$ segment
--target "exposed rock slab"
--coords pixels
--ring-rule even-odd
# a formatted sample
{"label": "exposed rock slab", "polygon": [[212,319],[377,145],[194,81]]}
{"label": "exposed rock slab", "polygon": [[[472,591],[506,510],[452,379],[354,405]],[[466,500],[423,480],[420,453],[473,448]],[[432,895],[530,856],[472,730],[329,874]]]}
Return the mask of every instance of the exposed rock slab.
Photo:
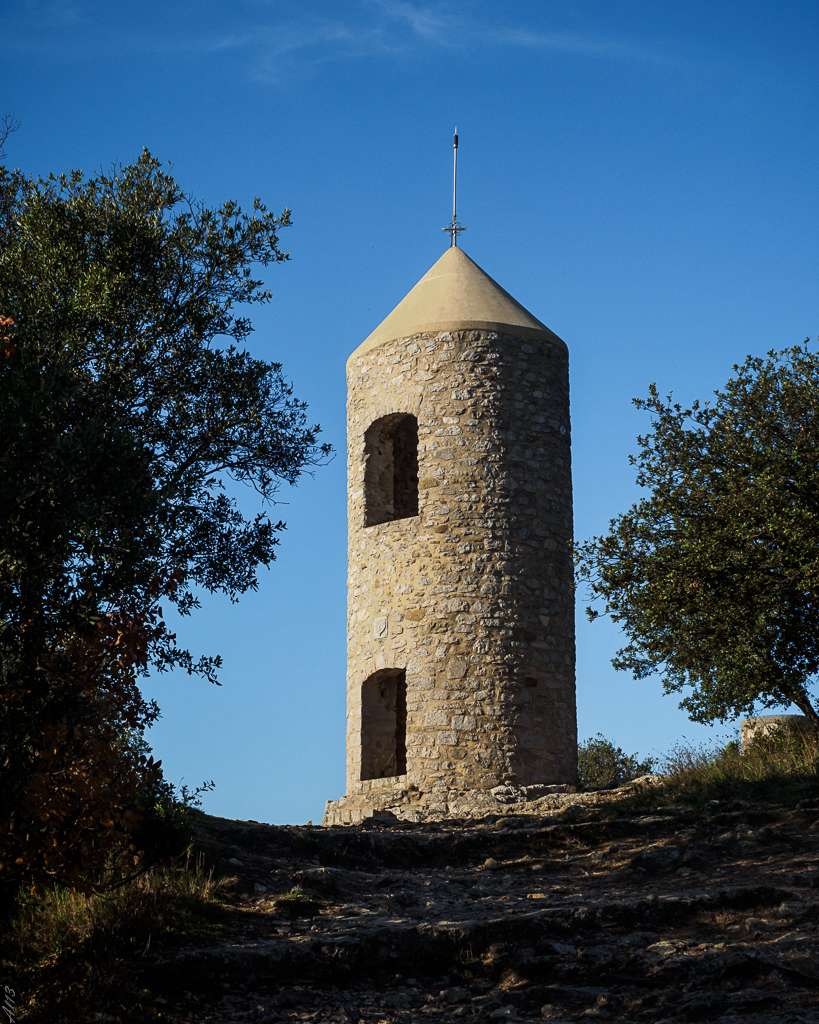
{"label": "exposed rock slab", "polygon": [[[216,940],[156,954],[146,969],[149,987],[165,1000],[165,1020],[180,1024],[302,1021],[389,1024],[422,1021],[604,1021],[655,1024],[697,1021],[763,1024],[815,1024],[819,1019],[819,796],[793,805],[713,801],[701,809],[671,804],[660,789],[650,789],[637,806],[616,804],[611,794],[544,795],[563,804],[536,814],[499,813],[471,820],[417,823],[371,819],[362,826],[341,828],[279,827],[202,817],[201,846],[235,879],[226,907],[232,926]],[[306,912],[293,918],[282,911],[284,895],[297,886]]]}

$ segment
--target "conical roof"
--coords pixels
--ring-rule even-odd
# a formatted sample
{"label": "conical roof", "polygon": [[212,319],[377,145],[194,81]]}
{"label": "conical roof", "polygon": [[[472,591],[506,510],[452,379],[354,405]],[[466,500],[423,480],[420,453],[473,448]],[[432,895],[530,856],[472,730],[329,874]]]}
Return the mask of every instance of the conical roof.
{"label": "conical roof", "polygon": [[552,331],[530,313],[472,260],[460,247],[449,247],[394,309],[358,347],[353,354],[358,354],[392,339],[427,331],[479,328],[491,329],[512,328],[515,335],[538,336],[560,341]]}

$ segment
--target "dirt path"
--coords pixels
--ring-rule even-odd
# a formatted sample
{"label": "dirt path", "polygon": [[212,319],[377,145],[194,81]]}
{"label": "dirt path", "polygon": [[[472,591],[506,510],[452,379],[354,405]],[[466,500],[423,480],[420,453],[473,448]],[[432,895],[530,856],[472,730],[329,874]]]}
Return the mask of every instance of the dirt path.
{"label": "dirt path", "polygon": [[171,1021],[210,1024],[299,1021],[336,1022],[484,1021],[751,1022],[755,1024],[819,1023],[819,802],[818,798],[789,806],[715,803],[702,810],[659,805],[646,814],[610,807],[577,807],[552,818],[510,818],[432,825],[371,824],[354,828],[277,827],[202,817],[200,843],[221,870],[236,877],[226,892],[218,938],[159,956],[145,970]]}

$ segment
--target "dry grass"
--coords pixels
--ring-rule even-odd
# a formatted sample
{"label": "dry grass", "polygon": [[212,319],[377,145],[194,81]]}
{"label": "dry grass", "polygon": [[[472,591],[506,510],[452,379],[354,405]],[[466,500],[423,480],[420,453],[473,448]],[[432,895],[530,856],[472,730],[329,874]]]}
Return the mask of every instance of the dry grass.
{"label": "dry grass", "polygon": [[277,897],[274,903],[274,909],[277,914],[291,919],[316,916],[320,912],[324,902],[299,887],[295,887],[287,892]]}
{"label": "dry grass", "polygon": [[155,953],[194,939],[207,941],[220,934],[224,926],[218,892],[231,880],[214,878],[201,857],[189,853],[180,863],[155,868],[108,893],[86,894],[63,887],[28,891],[20,896],[15,917],[0,939],[0,959],[5,974],[15,978],[15,986],[22,995],[17,1007],[20,1024],[79,1023],[88,1020],[88,1007],[114,1007],[118,1015],[104,1018],[134,1024],[163,1019],[156,1006],[153,993],[141,980],[144,967]]}
{"label": "dry grass", "polygon": [[30,963],[53,960],[66,951],[75,952],[80,948],[114,950],[148,944],[160,934],[184,932],[195,920],[197,908],[212,901],[224,882],[213,878],[212,870],[207,868],[201,855],[194,857],[189,853],[180,865],[157,867],[109,893],[85,894],[72,889],[58,887],[22,894],[9,937],[10,943],[20,958]]}
{"label": "dry grass", "polygon": [[774,793],[780,787],[782,793],[814,788],[819,784],[819,736],[811,733],[791,733],[784,730],[780,733],[758,739],[744,751],[735,740],[724,747],[684,745],[676,746],[663,760],[660,770],[668,785],[682,796],[713,798],[736,795],[756,789]]}

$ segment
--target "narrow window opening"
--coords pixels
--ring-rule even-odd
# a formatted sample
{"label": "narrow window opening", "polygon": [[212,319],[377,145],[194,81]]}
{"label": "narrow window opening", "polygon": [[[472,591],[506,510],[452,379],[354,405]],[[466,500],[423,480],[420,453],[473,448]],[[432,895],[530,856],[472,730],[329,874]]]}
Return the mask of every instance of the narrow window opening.
{"label": "narrow window opening", "polygon": [[361,780],[387,778],[406,773],[406,677],[404,669],[383,669],[368,677],[363,684],[362,691]]}
{"label": "narrow window opening", "polygon": [[416,417],[409,414],[392,414],[374,421],[365,433],[365,526],[418,516],[418,426]]}

